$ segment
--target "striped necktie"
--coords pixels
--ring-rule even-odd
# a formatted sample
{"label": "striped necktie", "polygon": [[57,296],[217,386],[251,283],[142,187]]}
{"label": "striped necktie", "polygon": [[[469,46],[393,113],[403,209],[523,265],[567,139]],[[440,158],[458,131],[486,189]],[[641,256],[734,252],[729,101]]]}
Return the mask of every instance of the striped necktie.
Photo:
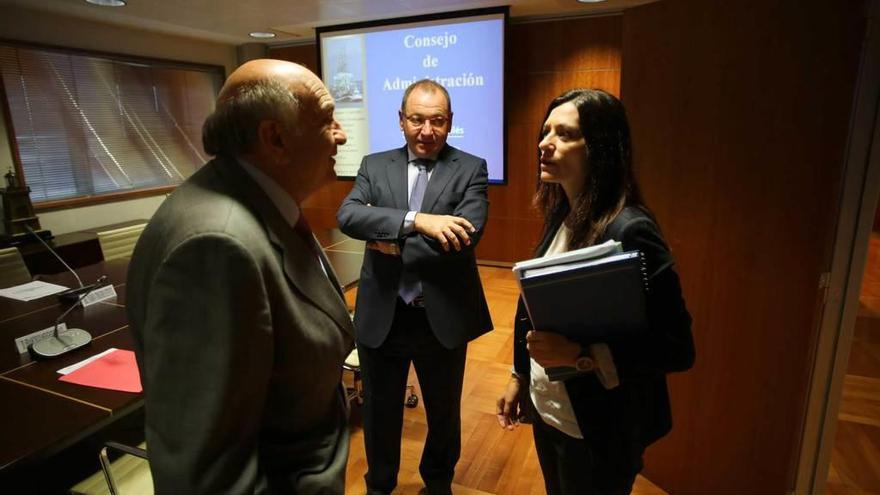
{"label": "striped necktie", "polygon": [[[412,189],[409,199],[409,207],[410,211],[421,211],[423,201],[428,181],[428,169],[431,164],[428,160],[420,159],[416,159],[413,163],[418,169],[418,175]],[[417,274],[411,271],[404,269],[401,275],[398,294],[405,303],[410,304],[422,293],[422,288]]]}

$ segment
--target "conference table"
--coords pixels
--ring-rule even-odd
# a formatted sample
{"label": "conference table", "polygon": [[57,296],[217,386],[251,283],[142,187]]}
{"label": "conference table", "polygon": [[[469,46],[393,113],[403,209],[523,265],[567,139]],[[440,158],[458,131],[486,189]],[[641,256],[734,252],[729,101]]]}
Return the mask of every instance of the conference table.
{"label": "conference table", "polygon": [[[116,299],[73,310],[65,319],[67,326],[86,329],[93,337],[91,344],[55,359],[37,361],[27,353],[19,354],[14,344],[16,338],[50,327],[69,305],[52,296],[26,302],[0,298],[0,474],[9,474],[34,466],[135,411],[143,410],[143,394],[99,389],[59,381],[58,370],[111,348],[133,350],[133,342],[127,323],[125,307],[128,258],[102,262],[76,270],[84,283],[90,283],[105,274],[117,293]],[[336,229],[316,231],[316,236],[344,289],[348,290],[357,284],[363,258],[364,242],[349,238]],[[78,285],[70,272],[41,277],[46,281],[71,287]]]}

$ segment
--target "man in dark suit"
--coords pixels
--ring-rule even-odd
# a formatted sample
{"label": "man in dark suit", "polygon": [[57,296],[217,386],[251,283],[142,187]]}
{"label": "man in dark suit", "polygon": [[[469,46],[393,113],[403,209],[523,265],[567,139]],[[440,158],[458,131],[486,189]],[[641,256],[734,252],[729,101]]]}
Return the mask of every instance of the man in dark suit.
{"label": "man in dark suit", "polygon": [[430,494],[450,494],[455,465],[460,455],[460,406],[467,342],[493,328],[476,266],[474,251],[488,216],[486,161],[445,144],[452,124],[451,103],[444,87],[427,79],[412,84],[404,93],[398,121],[407,141],[405,147],[364,157],[354,187],[340,208],[337,217],[341,230],[352,237],[368,241],[358,289],[355,318],[358,347],[364,382],[364,429],[368,471],[365,478],[369,493],[389,494],[396,485],[399,466],[404,396],[410,362],[415,366],[426,410],[428,431],[419,470]]}
{"label": "man in dark suit", "polygon": [[145,393],[146,435],[156,494],[260,493],[342,494],[348,453],[347,408],[341,381],[342,362],[353,345],[353,329],[336,279],[297,206],[321,186],[334,179],[333,156],[347,138],[334,117],[334,101],[318,78],[300,65],[274,60],[259,60],[246,63],[231,74],[221,90],[216,109],[202,128],[205,150],[216,157],[178,187],[155,214],[136,245],[128,274],[128,314]]}

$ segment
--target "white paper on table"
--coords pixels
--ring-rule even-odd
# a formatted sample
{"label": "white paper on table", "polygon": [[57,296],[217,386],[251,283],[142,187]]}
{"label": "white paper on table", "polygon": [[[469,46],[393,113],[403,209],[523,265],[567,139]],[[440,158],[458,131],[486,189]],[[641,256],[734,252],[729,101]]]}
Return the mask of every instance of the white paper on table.
{"label": "white paper on table", "polygon": [[69,374],[86,365],[104,356],[117,350],[116,348],[110,348],[105,351],[90,357],[84,360],[74,364],[58,370],[57,371],[58,374],[65,375]]}
{"label": "white paper on table", "polygon": [[42,281],[33,281],[27,283],[3,289],[0,289],[0,296],[20,301],[29,301],[58,293],[69,289],[67,287]]}

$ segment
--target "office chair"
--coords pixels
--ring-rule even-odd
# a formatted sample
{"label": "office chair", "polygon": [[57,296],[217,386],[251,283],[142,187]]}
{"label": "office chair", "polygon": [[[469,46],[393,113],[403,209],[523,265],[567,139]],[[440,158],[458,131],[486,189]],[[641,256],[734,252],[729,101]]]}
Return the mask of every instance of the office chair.
{"label": "office chair", "polygon": [[[364,400],[359,359],[357,348],[354,348],[346,358],[343,364],[343,370],[353,373],[352,387],[347,389],[347,398],[350,404],[353,398],[358,405],[362,405]],[[415,393],[413,385],[407,384],[406,388],[408,393],[404,405],[408,408],[413,408],[417,407],[419,399]]]}
{"label": "office chair", "polygon": [[[134,480],[139,487],[144,487],[147,482],[152,486],[152,478],[149,470],[149,466],[148,462],[139,462],[138,459],[148,461],[148,455],[143,443],[140,447],[133,447],[121,444],[116,442],[108,441],[102,449],[99,455],[103,474],[107,484],[110,495],[117,495],[119,490],[115,480],[114,481],[112,466],[120,471],[123,464],[135,465],[126,472],[127,477]],[[108,448],[115,449],[125,454],[111,464],[108,454]],[[136,493],[144,493],[140,488]],[[131,491],[134,492],[134,486]]]}
{"label": "office chair", "polygon": [[[138,448],[111,441],[107,441],[99,454],[99,459],[101,470],[71,488],[69,492],[75,495],[127,495],[131,494],[144,495],[151,495],[154,490],[152,477],[149,468],[148,455],[143,442]],[[111,462],[109,456],[109,450],[120,451],[122,455]]]}
{"label": "office chair", "polygon": [[353,398],[359,406],[363,404],[363,390],[358,352],[355,347],[349,354],[344,361],[343,366],[343,370],[351,372],[353,376],[352,381],[352,387],[347,389],[347,398],[350,405]]}
{"label": "office chair", "polygon": [[[363,405],[364,398],[359,357],[356,346],[349,354],[344,361],[342,370],[351,372],[353,376],[352,381],[352,387],[346,389],[349,405],[354,398],[358,405]],[[415,408],[418,404],[418,397],[414,391],[414,386],[407,384],[408,395],[405,400],[405,406],[408,408]],[[354,312],[352,309],[349,313],[350,318],[354,321]]]}
{"label": "office chair", "polygon": [[99,242],[103,255],[105,261],[126,257],[130,257],[137,242],[146,224],[139,224],[110,230],[97,232]]}
{"label": "office chair", "polygon": [[0,249],[0,288],[4,288],[29,282],[33,279],[23,259],[19,250],[15,247]]}

